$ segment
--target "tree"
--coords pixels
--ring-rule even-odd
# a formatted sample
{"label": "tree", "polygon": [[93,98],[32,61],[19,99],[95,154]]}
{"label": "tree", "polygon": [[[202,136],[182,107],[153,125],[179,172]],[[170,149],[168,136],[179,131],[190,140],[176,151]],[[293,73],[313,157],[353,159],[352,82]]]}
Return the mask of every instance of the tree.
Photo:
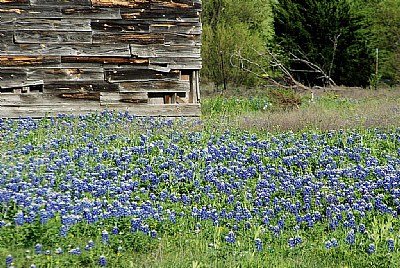
{"label": "tree", "polygon": [[298,60],[293,61],[291,55],[298,59],[303,59],[318,66],[338,84],[350,86],[366,86],[373,71],[374,59],[364,38],[360,33],[362,26],[360,22],[362,17],[352,12],[350,3],[346,0],[281,0],[274,8],[275,19],[274,24],[276,42],[287,52],[290,68],[298,80],[307,85],[323,85],[327,82],[326,78],[310,69],[305,63]]}
{"label": "tree", "polygon": [[224,85],[225,88],[228,83],[251,85],[257,83],[255,76],[238,68],[233,67],[230,63],[232,55],[239,50],[248,57],[255,57],[254,48],[258,50],[262,51],[273,36],[273,17],[271,3],[267,0],[250,0],[246,1],[238,0],[204,0],[202,16],[203,28],[202,54],[203,62],[202,76],[207,78],[213,82],[218,87]]}
{"label": "tree", "polygon": [[370,52],[372,53],[379,52],[378,57],[378,76],[391,83],[400,83],[400,10],[400,0],[358,0],[353,3],[353,9],[363,17],[362,24],[364,29],[362,34],[366,37]]}

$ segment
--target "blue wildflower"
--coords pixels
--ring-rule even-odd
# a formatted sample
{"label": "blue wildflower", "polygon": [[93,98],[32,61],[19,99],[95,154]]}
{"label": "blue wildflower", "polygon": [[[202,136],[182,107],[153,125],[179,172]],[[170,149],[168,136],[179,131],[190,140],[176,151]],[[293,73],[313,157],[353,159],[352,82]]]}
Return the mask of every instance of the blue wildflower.
{"label": "blue wildflower", "polygon": [[106,267],[106,259],[104,255],[101,255],[99,258],[99,265],[102,267]]}
{"label": "blue wildflower", "polygon": [[353,245],[355,242],[355,235],[354,230],[350,230],[352,231],[349,231],[346,237],[346,243],[350,245]]}
{"label": "blue wildflower", "polygon": [[391,238],[387,240],[387,246],[389,251],[394,251],[395,242],[393,242],[395,241]]}
{"label": "blue wildflower", "polygon": [[225,237],[225,241],[231,244],[236,243],[236,240],[235,235],[232,231],[226,236]]}
{"label": "blue wildflower", "polygon": [[10,267],[13,261],[13,257],[10,255],[9,254],[6,258],[6,267]]}
{"label": "blue wildflower", "polygon": [[109,235],[107,231],[105,230],[103,230],[102,233],[102,242],[103,244],[107,244],[109,239]]}
{"label": "blue wildflower", "polygon": [[255,241],[255,247],[257,252],[258,252],[262,251],[263,247],[262,242],[260,238],[256,238]]}
{"label": "blue wildflower", "polygon": [[368,246],[368,250],[367,250],[369,254],[371,254],[375,252],[376,250],[375,245],[373,244],[369,244]]}
{"label": "blue wildflower", "polygon": [[35,254],[38,255],[42,253],[42,245],[40,244],[36,244],[35,249]]}

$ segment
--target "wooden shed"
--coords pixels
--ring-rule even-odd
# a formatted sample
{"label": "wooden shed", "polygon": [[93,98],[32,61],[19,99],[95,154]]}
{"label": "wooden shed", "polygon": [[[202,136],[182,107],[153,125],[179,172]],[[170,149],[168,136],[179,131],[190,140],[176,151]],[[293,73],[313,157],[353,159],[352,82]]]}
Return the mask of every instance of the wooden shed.
{"label": "wooden shed", "polygon": [[127,111],[136,115],[195,116],[200,115],[199,92],[199,71],[201,67],[201,24],[200,20],[201,0],[0,0],[0,117],[12,117],[25,116],[38,117],[62,113],[79,114],[104,110]]}

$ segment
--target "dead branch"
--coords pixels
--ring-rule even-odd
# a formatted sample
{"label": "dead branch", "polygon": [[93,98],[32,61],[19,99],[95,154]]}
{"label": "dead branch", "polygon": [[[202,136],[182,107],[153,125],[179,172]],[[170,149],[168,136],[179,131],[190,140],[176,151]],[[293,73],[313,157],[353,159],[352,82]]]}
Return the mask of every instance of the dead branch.
{"label": "dead branch", "polygon": [[[284,88],[294,88],[294,87],[302,89],[311,89],[296,80],[291,73],[291,71],[286,68],[278,58],[278,56],[271,51],[267,50],[267,54],[259,52],[253,48],[252,48],[256,53],[258,57],[267,57],[269,60],[269,67],[271,67],[279,69],[286,79],[289,82],[290,86],[284,85],[276,80],[269,76],[267,69],[257,62],[245,57],[241,54],[241,50],[236,51],[231,57],[230,60],[232,66],[237,67],[243,70],[253,74],[260,78],[268,81],[276,86]],[[239,61],[240,65],[235,64],[233,60],[235,57]],[[257,71],[252,70],[255,67]]]}
{"label": "dead branch", "polygon": [[[328,82],[329,86],[336,86],[336,84],[328,73],[327,75],[324,70],[316,64],[307,59],[305,55],[299,52],[302,56],[301,58],[293,53],[289,53],[290,59],[288,60],[299,62],[305,64],[309,69],[298,70],[294,69],[290,69],[285,66],[280,59],[278,55],[267,49],[266,53],[261,53],[255,49],[252,48],[258,57],[262,57],[268,59],[269,68],[275,68],[279,70],[284,76],[286,81],[288,81],[289,86],[283,84],[270,77],[266,68],[259,63],[246,57],[242,55],[241,50],[236,51],[230,58],[230,62],[233,67],[236,67],[253,74],[262,79],[267,80],[274,85],[284,88],[297,88],[306,90],[311,89],[295,79],[292,73],[295,72],[305,72],[321,74],[317,79],[323,79]],[[235,63],[234,59],[236,59],[239,64]]]}

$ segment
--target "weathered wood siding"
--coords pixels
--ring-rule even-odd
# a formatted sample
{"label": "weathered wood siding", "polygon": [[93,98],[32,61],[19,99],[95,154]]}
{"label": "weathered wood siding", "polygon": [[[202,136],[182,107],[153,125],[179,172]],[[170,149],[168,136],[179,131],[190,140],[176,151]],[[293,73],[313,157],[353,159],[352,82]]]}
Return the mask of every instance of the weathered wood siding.
{"label": "weathered wood siding", "polygon": [[0,0],[0,117],[30,116],[35,117],[42,116],[46,114],[69,113],[79,114],[106,109],[131,112],[138,115],[195,116],[200,115],[199,96],[199,70],[201,66],[200,52],[202,27],[200,22],[201,0]]}

